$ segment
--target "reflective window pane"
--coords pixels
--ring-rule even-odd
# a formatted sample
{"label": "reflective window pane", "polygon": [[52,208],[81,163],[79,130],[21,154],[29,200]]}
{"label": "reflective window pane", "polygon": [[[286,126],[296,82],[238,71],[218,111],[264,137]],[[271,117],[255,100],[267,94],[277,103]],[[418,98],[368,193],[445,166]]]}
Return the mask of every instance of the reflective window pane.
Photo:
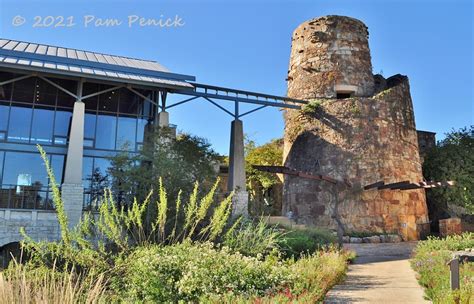
{"label": "reflective window pane", "polygon": [[94,158],[94,165],[92,177],[92,183],[94,188],[101,189],[105,188],[110,186],[110,182],[111,178],[108,171],[111,165],[110,160],[109,160],[105,158]]}
{"label": "reflective window pane", "polygon": [[93,158],[91,157],[84,157],[83,160],[83,184],[85,189],[89,189],[91,185],[92,176],[93,166]]}
{"label": "reflective window pane", "polygon": [[[117,112],[118,110],[118,103],[120,92],[119,90],[116,90],[105,93],[99,95],[99,106],[98,111]],[[101,85],[100,88],[101,91],[108,89],[113,87],[109,86]]]}
{"label": "reflective window pane", "polygon": [[67,137],[69,133],[70,124],[71,122],[72,114],[71,112],[61,111],[56,111],[55,117],[54,134],[54,135],[63,137]]}
{"label": "reflective window pane", "polygon": [[2,184],[3,168],[4,152],[0,151],[0,185]]}
{"label": "reflective window pane", "polygon": [[[96,94],[96,96],[88,98],[83,100],[85,104],[85,108],[88,110],[92,110],[96,111],[98,106],[98,97]],[[83,87],[83,96],[86,96],[95,93],[99,91],[99,85],[92,83],[85,83]]]}
{"label": "reflective window pane", "polygon": [[63,155],[52,155],[51,158],[51,166],[54,173],[55,178],[58,185],[59,187],[62,183],[62,181],[64,169],[64,164],[65,156]]}
{"label": "reflective window pane", "polygon": [[25,187],[32,187],[36,185],[47,186],[48,182],[47,174],[45,166],[41,158],[39,153],[8,152],[5,152],[5,158],[4,169],[3,184],[7,184]]}
{"label": "reflective window pane", "polygon": [[39,109],[34,109],[33,114],[33,122],[31,134],[31,141],[35,143],[44,144],[48,144],[48,145],[52,143],[53,134],[54,112],[53,110]]}
{"label": "reflective window pane", "polygon": [[134,117],[119,117],[118,119],[117,140],[116,149],[121,150],[135,150],[135,146],[136,140],[135,136],[136,130],[137,119]]}
{"label": "reflective window pane", "polygon": [[25,102],[32,103],[34,99],[36,80],[34,77],[29,77],[31,78],[24,79],[13,83],[13,93],[12,100],[14,101],[21,102]]}
{"label": "reflective window pane", "polygon": [[141,98],[137,95],[131,91],[127,89],[121,89],[120,93],[119,108],[119,112],[125,114],[136,114],[138,113],[138,109],[141,103]]}
{"label": "reflective window pane", "polygon": [[4,131],[7,129],[9,110],[9,106],[4,104],[0,104],[0,131]]}
{"label": "reflective window pane", "polygon": [[95,143],[96,148],[103,149],[108,149],[112,150],[115,149],[116,122],[116,117],[114,116],[102,115],[98,115],[97,124],[96,139]]}
{"label": "reflective window pane", "polygon": [[145,130],[146,130],[148,122],[148,118],[140,118],[138,119],[137,134],[137,142],[139,143],[143,143],[144,139]]}
{"label": "reflective window pane", "polygon": [[32,109],[23,107],[12,106],[11,108],[9,122],[8,141],[19,142],[28,142],[29,140],[31,122],[32,114]]}
{"label": "reflective window pane", "polygon": [[87,113],[85,115],[84,138],[94,139],[95,138],[95,134],[96,120],[97,116],[95,114],[91,114]]}
{"label": "reflective window pane", "polygon": [[[11,83],[1,86],[0,87],[0,100],[7,100],[7,101],[11,100],[11,96],[13,84]],[[0,82],[11,80],[18,77],[18,75],[12,74],[14,73],[0,72]]]}
{"label": "reflective window pane", "polygon": [[[57,106],[62,107],[73,108],[75,100],[77,99],[61,90],[58,90],[57,105]],[[74,94],[76,94],[77,88],[77,83],[76,81],[61,79],[53,79],[53,81],[65,89]]]}
{"label": "reflective window pane", "polygon": [[11,100],[11,96],[13,84],[10,83],[5,85],[0,86],[0,100],[8,101]]}
{"label": "reflective window pane", "polygon": [[53,107],[56,103],[56,101],[57,93],[58,89],[52,85],[41,79],[37,79],[36,85],[35,88],[35,103],[39,104],[48,105],[53,105]]}

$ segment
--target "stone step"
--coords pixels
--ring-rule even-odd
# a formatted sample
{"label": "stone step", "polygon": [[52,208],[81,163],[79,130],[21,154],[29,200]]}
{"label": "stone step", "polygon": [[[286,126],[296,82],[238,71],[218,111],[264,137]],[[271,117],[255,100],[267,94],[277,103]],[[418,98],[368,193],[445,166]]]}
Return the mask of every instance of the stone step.
{"label": "stone step", "polygon": [[267,224],[272,225],[280,224],[281,225],[288,226],[292,226],[293,224],[293,222],[291,220],[284,216],[272,216],[268,217],[264,217],[264,220],[265,218]]}
{"label": "stone step", "polygon": [[306,227],[306,225],[300,224],[296,224],[288,218],[284,216],[271,216],[269,217],[265,217],[266,221],[267,224],[271,225],[275,225],[277,224],[294,229],[305,229]]}

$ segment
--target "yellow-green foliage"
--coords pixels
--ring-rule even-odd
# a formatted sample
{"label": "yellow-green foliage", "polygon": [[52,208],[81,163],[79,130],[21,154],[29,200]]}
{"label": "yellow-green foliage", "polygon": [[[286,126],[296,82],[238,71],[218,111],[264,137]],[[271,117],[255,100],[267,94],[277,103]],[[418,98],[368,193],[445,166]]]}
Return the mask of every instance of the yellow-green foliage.
{"label": "yellow-green foliage", "polygon": [[447,262],[452,259],[452,252],[457,251],[474,248],[474,233],[464,233],[463,235],[457,236],[448,236],[446,239],[434,238],[419,242],[416,248],[414,257],[411,261],[412,268],[419,273],[418,279],[421,285],[425,286],[425,295],[434,303],[455,303],[468,304],[473,303],[474,299],[474,263],[468,263],[461,264],[460,271],[460,290],[456,292],[452,292],[450,288],[450,275],[449,266],[447,266]]}
{"label": "yellow-green foliage", "polygon": [[47,174],[49,179],[52,190],[53,199],[55,207],[58,212],[58,220],[60,227],[62,238],[67,244],[70,240],[68,225],[67,226],[68,221],[67,216],[64,210],[64,205],[61,199],[60,191],[57,183],[55,177],[53,170],[49,163],[49,160],[43,148],[39,145],[36,145],[44,162],[47,170]]}
{"label": "yellow-green foliage", "polygon": [[[215,239],[222,235],[227,225],[232,207],[231,196],[212,207],[219,180],[215,183],[211,190],[199,200],[198,195],[198,183],[196,183],[194,190],[189,199],[188,208],[180,208],[182,198],[178,196],[174,216],[168,217],[168,196],[160,180],[158,201],[151,205],[152,191],[141,204],[136,199],[131,206],[119,208],[110,190],[106,189],[99,209],[99,213],[94,215],[86,215],[76,229],[70,230],[60,195],[54,195],[55,206],[60,206],[57,210],[57,216],[60,222],[62,233],[62,239],[56,242],[35,242],[25,234],[24,246],[32,256],[31,262],[40,265],[51,265],[57,261],[61,265],[66,264],[75,265],[82,269],[89,271],[99,272],[107,270],[113,263],[114,257],[127,252],[136,246],[165,243],[178,243],[185,239],[198,239],[204,241],[210,238]],[[51,169],[43,149],[38,147],[42,155],[49,174],[53,189],[58,189]],[[150,219],[149,205],[158,207],[154,219]],[[177,220],[184,210],[185,225],[178,225]],[[175,227],[168,233],[164,228],[168,225]],[[174,221],[170,223],[170,218]]]}

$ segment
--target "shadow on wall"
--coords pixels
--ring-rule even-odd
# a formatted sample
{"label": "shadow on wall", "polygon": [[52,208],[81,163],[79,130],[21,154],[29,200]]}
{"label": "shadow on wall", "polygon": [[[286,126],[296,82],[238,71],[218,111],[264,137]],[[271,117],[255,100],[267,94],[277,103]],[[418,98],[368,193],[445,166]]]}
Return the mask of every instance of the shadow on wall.
{"label": "shadow on wall", "polygon": [[[299,222],[309,225],[313,225],[332,229],[336,229],[337,225],[334,219],[334,209],[337,200],[339,204],[338,210],[345,230],[351,230],[351,226],[347,225],[351,220],[348,216],[346,202],[350,200],[360,200],[361,185],[356,183],[349,189],[344,186],[337,186],[332,183],[292,176],[285,176],[285,182],[283,190],[283,215],[292,210]],[[288,154],[284,165],[293,169],[314,174],[323,174],[341,180],[346,179],[349,166],[354,167],[350,160],[354,159],[354,155],[350,152],[344,150],[309,131],[304,131],[294,141]],[[366,213],[365,204],[361,203],[357,205],[358,210],[349,210],[353,213],[362,214]],[[325,120],[339,126],[344,125],[337,118],[326,115]]]}

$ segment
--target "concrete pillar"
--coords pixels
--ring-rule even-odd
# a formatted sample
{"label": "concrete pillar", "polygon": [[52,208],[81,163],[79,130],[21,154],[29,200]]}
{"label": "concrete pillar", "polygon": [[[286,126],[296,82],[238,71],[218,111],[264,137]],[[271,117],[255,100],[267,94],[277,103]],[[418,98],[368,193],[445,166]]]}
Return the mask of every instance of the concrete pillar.
{"label": "concrete pillar", "polygon": [[231,124],[231,135],[230,142],[229,163],[228,191],[235,191],[233,202],[233,208],[232,215],[237,216],[241,215],[248,216],[248,193],[246,189],[245,161],[244,148],[244,140],[243,125],[241,120],[235,119]]}
{"label": "concrete pillar", "polygon": [[169,113],[165,111],[162,111],[157,114],[157,118],[158,126],[161,127],[168,127],[169,125]]}
{"label": "concrete pillar", "polygon": [[82,182],[83,160],[84,130],[85,104],[81,100],[83,84],[81,80],[78,84],[77,94],[78,98],[74,104],[71,127],[70,131],[68,149],[65,166],[64,181],[61,189],[61,193],[65,211],[69,221],[69,227],[72,228],[78,224],[82,216],[83,202],[83,196],[84,190]]}

